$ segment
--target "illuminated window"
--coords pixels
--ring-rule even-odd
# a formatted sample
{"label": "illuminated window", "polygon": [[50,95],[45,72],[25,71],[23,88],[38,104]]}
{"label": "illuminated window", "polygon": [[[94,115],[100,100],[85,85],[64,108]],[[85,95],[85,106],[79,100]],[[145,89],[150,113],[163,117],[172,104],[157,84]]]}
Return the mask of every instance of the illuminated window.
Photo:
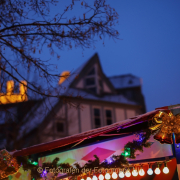
{"label": "illuminated window", "polygon": [[97,128],[101,127],[101,122],[100,109],[96,108],[94,108],[94,122],[95,128]]}
{"label": "illuminated window", "polygon": [[112,124],[113,120],[112,122],[112,111],[111,110],[107,110],[105,111],[106,115],[106,124],[108,125]]}

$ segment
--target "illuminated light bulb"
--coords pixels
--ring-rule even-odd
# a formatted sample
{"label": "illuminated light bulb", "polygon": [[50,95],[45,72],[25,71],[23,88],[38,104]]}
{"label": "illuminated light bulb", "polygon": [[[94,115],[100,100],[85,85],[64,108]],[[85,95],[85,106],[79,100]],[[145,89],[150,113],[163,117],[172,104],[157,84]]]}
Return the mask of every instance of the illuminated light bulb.
{"label": "illuminated light bulb", "polygon": [[146,175],[145,174],[145,171],[141,168],[139,171],[139,175],[142,176]]}
{"label": "illuminated light bulb", "polygon": [[148,175],[152,175],[153,173],[153,171],[150,167],[147,172]]}
{"label": "illuminated light bulb", "polygon": [[93,175],[92,180],[98,180],[98,179],[96,175]]}
{"label": "illuminated light bulb", "polygon": [[127,169],[125,173],[125,174],[126,177],[130,177],[131,175],[131,173],[129,169]]}
{"label": "illuminated light bulb", "polygon": [[168,174],[169,172],[169,168],[168,167],[164,167],[163,169],[163,173]]}
{"label": "illuminated light bulb", "polygon": [[88,176],[86,180],[91,180],[90,176],[89,178]]}
{"label": "illuminated light bulb", "polygon": [[117,173],[115,172],[112,173],[112,178],[115,179],[117,179]]}
{"label": "illuminated light bulb", "polygon": [[155,170],[155,174],[159,175],[161,171],[160,170],[158,166]]}
{"label": "illuminated light bulb", "polygon": [[101,173],[99,176],[99,180],[104,180],[104,177]]}
{"label": "illuminated light bulb", "polygon": [[105,175],[105,179],[109,180],[111,178],[109,173],[106,173]]}
{"label": "illuminated light bulb", "polygon": [[121,178],[125,178],[123,177],[125,176],[123,171],[120,171],[119,173],[119,177]]}
{"label": "illuminated light bulb", "polygon": [[132,174],[135,178],[138,174],[137,170],[135,169],[133,169]]}

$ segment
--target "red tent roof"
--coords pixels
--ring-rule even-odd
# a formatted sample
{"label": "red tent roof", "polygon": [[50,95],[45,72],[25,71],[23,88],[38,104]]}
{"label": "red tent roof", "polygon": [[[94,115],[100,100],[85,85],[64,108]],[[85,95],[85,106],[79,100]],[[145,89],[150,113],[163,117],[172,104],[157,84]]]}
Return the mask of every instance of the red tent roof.
{"label": "red tent roof", "polygon": [[160,111],[164,111],[169,112],[168,107],[164,107],[162,108],[158,108],[155,110],[138,116],[125,120],[106,126],[88,131],[78,134],[55,140],[47,143],[43,143],[38,145],[36,145],[26,148],[12,152],[12,153],[14,157],[19,156],[24,156],[38,153],[46,151],[55,149],[61,147],[71,144],[80,142],[86,139],[92,138],[95,137],[111,132],[115,130],[123,129],[137,124],[145,122],[151,117]]}

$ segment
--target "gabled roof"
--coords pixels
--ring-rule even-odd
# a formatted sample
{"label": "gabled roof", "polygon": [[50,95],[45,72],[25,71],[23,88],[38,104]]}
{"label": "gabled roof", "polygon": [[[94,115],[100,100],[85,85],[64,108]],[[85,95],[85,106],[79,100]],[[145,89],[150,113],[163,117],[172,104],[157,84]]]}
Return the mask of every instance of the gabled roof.
{"label": "gabled roof", "polygon": [[115,93],[115,90],[113,86],[109,80],[105,75],[103,72],[100,62],[99,57],[97,53],[95,53],[83,66],[82,68],[81,66],[81,70],[78,73],[76,72],[79,76],[78,76],[79,78],[73,80],[70,85],[69,87],[74,88],[76,84],[80,81],[80,78],[83,78],[91,67],[96,63],[97,63],[100,71],[101,76],[102,76],[106,83],[113,93]]}
{"label": "gabled roof", "polygon": [[125,97],[123,95],[113,94],[105,95],[101,97],[95,96],[94,94],[86,92],[86,91],[81,90],[73,88],[69,88],[64,95],[71,95],[71,97],[76,97],[80,96],[84,99],[95,100],[100,101],[111,102],[123,104],[135,105],[139,105],[139,104],[133,101],[129,100]]}
{"label": "gabled roof", "polygon": [[[82,65],[76,70],[59,86],[53,91],[52,95],[57,96],[72,96],[74,97],[81,96],[84,98],[99,101],[99,100],[125,104],[135,105],[139,105],[138,104],[134,102],[129,100],[125,97],[122,95],[117,95],[113,86],[109,80],[104,74],[102,70],[98,55],[96,52],[89,60]],[[107,95],[100,97],[94,95],[85,91],[81,90],[73,89],[78,82],[80,78],[76,78],[77,76],[81,78],[82,77],[84,77],[84,75],[94,63],[97,63],[100,70],[100,72],[106,82],[106,83],[113,93],[115,95]],[[26,134],[27,134],[32,130],[40,125],[44,120],[47,115],[52,111],[55,106],[60,100],[58,97],[46,97],[42,102],[39,106],[39,104],[35,106],[34,107],[31,111],[29,111],[24,119],[26,122],[21,128],[19,136],[19,139]]]}
{"label": "gabled roof", "polygon": [[115,131],[119,133],[122,133],[118,131],[121,129],[122,129],[137,125],[148,121],[148,119],[152,118],[154,115],[160,111],[170,112],[170,111],[167,106],[164,108],[158,109],[141,115],[122,121],[106,126],[88,131],[78,134],[70,136],[56,140],[52,141],[53,142],[44,143],[37,145],[13,152],[13,155],[14,157],[19,156],[24,156],[34,154],[51,150],[62,147],[72,144],[84,141],[84,140],[93,138],[110,133]]}
{"label": "gabled roof", "polygon": [[129,74],[125,75],[115,76],[109,77],[109,79],[115,88],[116,89],[121,89],[126,88],[137,87],[142,85],[142,81],[141,78],[135,76],[131,74]]}

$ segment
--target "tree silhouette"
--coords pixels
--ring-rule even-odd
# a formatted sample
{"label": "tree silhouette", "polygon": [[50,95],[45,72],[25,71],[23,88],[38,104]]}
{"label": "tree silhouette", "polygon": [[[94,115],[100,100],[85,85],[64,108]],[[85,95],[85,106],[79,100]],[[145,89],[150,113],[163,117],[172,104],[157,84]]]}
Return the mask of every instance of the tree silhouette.
{"label": "tree silhouette", "polygon": [[[62,12],[54,15],[52,11],[54,6],[61,6],[60,2],[53,0],[32,0],[28,1],[24,0],[1,0],[0,3],[0,66],[1,72],[5,73],[11,79],[21,84],[21,80],[27,80],[27,89],[42,96],[58,96],[50,93],[50,88],[53,88],[53,83],[58,81],[60,76],[58,73],[54,73],[53,68],[55,68],[50,61],[44,60],[40,56],[44,48],[48,48],[51,55],[53,55],[54,59],[60,59],[60,54],[55,51],[56,48],[60,53],[64,46],[70,48],[75,47],[88,48],[92,46],[97,37],[101,39],[106,35],[116,39],[118,38],[118,31],[113,28],[117,21],[118,15],[115,10],[106,4],[105,0],[96,0],[88,4],[87,1],[72,1]],[[27,74],[33,74],[35,71],[40,79],[41,78],[45,85],[44,87],[40,87],[38,83],[31,82],[21,71],[22,68]],[[82,15],[70,17],[66,14],[74,9],[76,3],[78,6],[78,2],[81,6],[83,11]],[[3,76],[1,74],[1,83],[4,82]]]}

